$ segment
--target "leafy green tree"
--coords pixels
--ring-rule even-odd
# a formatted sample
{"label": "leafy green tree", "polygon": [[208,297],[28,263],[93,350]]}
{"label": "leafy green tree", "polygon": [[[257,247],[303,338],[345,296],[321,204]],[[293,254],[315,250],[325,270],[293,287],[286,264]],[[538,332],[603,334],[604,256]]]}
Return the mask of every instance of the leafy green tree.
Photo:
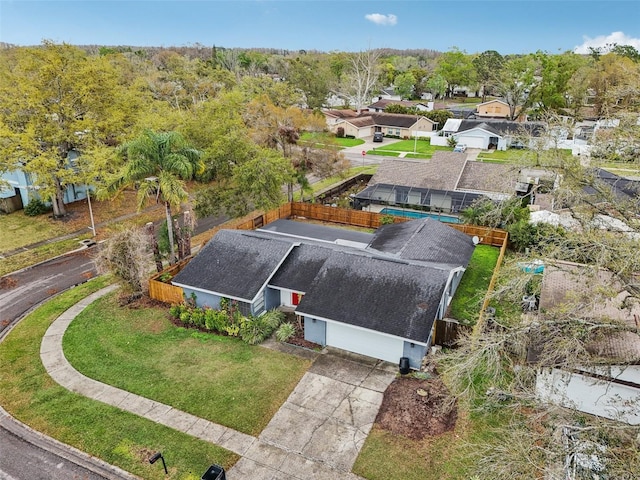
{"label": "leafy green tree", "polygon": [[208,216],[223,213],[236,217],[241,216],[256,208],[268,210],[279,206],[284,199],[282,185],[292,183],[295,175],[290,159],[285,159],[278,151],[264,148],[257,151],[255,156],[244,163],[235,167],[230,178],[223,182],[219,182],[197,191],[195,209],[198,216]]}
{"label": "leafy green tree", "polygon": [[535,74],[538,66],[535,57],[531,55],[509,57],[505,62],[503,67],[497,75],[495,79],[496,89],[497,92],[509,106],[510,110],[509,118],[513,120],[531,103],[532,93],[537,83]]}
{"label": "leafy green tree", "polygon": [[420,114],[433,121],[438,123],[441,129],[444,125],[446,120],[453,117],[453,113],[448,110],[433,110],[429,112],[423,112]]}
{"label": "leafy green tree", "polygon": [[494,87],[494,79],[498,76],[503,64],[504,59],[496,50],[488,50],[473,58],[472,62],[476,71],[476,77],[482,91],[482,102],[485,102],[487,95],[491,93]]}
{"label": "leafy green tree", "polygon": [[396,76],[394,84],[396,93],[403,98],[407,99],[411,97],[416,80],[415,76],[410,72],[406,72]]}
{"label": "leafy green tree", "polygon": [[447,81],[442,75],[438,74],[433,74],[427,79],[425,86],[426,90],[433,94],[436,99],[445,95],[447,91]]}
{"label": "leafy green tree", "polygon": [[151,198],[164,203],[169,236],[170,258],[170,263],[175,263],[175,252],[173,226],[171,211],[172,206],[178,207],[189,198],[183,181],[192,179],[202,168],[199,151],[188,145],[182,136],[176,132],[156,132],[148,130],[137,138],[121,146],[120,150],[126,161],[121,171],[109,184],[103,192],[103,196],[118,194],[126,187],[136,185],[138,192],[137,198],[139,211]]}
{"label": "leafy green tree", "polygon": [[476,83],[476,71],[470,56],[456,47],[453,47],[452,49],[442,54],[438,59],[438,63],[434,73],[442,77],[447,82],[447,95],[451,96],[456,87],[464,85],[470,86]]}
{"label": "leafy green tree", "polygon": [[84,173],[72,168],[70,152],[102,151],[112,149],[135,121],[139,102],[123,88],[123,79],[108,57],[90,56],[83,51],[70,45],[45,42],[40,48],[5,49],[0,51],[0,124],[4,137],[0,145],[0,157],[14,168],[20,168],[32,176],[41,198],[51,201],[55,217],[65,216],[64,191],[71,185],[82,182]]}
{"label": "leafy green tree", "polygon": [[242,111],[244,107],[244,100],[242,94],[237,90],[223,92],[214,98],[206,101],[191,110],[189,115],[185,115],[180,129],[189,143],[202,152],[201,159],[205,167],[203,171],[197,178],[202,181],[209,181],[214,180],[220,182],[231,177],[234,167],[254,157],[257,147],[250,137],[248,129],[242,117]]}
{"label": "leafy green tree", "polygon": [[569,88],[570,82],[574,75],[578,70],[587,60],[582,56],[569,52],[558,55],[552,55],[542,52],[538,52],[536,56],[540,66],[540,79],[536,88],[533,100],[539,109],[543,111],[562,112],[569,104]]}
{"label": "leafy green tree", "polygon": [[291,85],[303,92],[305,97],[307,106],[312,109],[319,109],[323,106],[328,95],[331,75],[330,66],[326,58],[320,55],[314,55],[309,54],[298,56],[289,62],[289,66],[287,80]]}

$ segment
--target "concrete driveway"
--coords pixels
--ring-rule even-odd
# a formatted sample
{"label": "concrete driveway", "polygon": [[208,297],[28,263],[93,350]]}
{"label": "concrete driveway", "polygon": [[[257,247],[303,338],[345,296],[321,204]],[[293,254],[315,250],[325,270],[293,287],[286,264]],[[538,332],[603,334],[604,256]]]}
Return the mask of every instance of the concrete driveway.
{"label": "concrete driveway", "polygon": [[239,462],[228,473],[229,480],[245,478],[270,480],[293,479],[310,480],[331,478],[358,479],[350,471],[372,426],[383,398],[383,393],[395,377],[397,366],[368,358],[331,350],[328,354],[320,355],[289,397]]}

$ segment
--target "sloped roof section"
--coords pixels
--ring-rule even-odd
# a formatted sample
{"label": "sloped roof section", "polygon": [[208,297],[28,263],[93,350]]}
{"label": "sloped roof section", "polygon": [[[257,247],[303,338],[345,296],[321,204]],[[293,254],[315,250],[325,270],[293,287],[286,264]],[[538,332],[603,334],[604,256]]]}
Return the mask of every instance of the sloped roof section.
{"label": "sloped roof section", "polygon": [[402,259],[445,265],[449,267],[467,266],[475,247],[471,237],[443,223],[433,219],[426,218],[406,222],[382,226],[377,231],[368,248]]}
{"label": "sloped roof section", "polygon": [[524,134],[535,136],[539,136],[544,132],[545,126],[542,122],[519,122],[503,120],[493,120],[486,119],[482,120],[462,120],[456,133],[460,133],[477,128],[480,128],[500,136]]}
{"label": "sloped roof section", "polygon": [[456,187],[458,189],[487,192],[514,193],[519,174],[519,169],[511,165],[487,163],[474,161],[466,162],[465,167]]}
{"label": "sloped roof section", "polygon": [[299,313],[353,325],[421,342],[427,342],[448,277],[448,271],[378,258],[358,256],[337,252],[327,260],[319,271],[309,291],[303,298],[297,308]]}
{"label": "sloped roof section", "polygon": [[291,241],[275,239],[252,232],[245,232],[238,230],[221,230],[173,279],[172,283],[183,286],[190,286],[210,292],[250,301],[254,298],[285,258],[294,245]]}
{"label": "sloped roof section", "polygon": [[316,245],[302,244],[293,250],[277,272],[269,282],[269,284],[278,287],[297,291],[305,293],[309,291],[310,287],[320,270],[328,259],[333,253],[332,248],[324,248]]}
{"label": "sloped roof section", "polygon": [[436,151],[429,161],[401,159],[383,160],[378,169],[369,182],[369,185],[382,184],[398,185],[441,190],[454,190],[465,165],[466,161],[466,154],[462,153],[443,151]]}

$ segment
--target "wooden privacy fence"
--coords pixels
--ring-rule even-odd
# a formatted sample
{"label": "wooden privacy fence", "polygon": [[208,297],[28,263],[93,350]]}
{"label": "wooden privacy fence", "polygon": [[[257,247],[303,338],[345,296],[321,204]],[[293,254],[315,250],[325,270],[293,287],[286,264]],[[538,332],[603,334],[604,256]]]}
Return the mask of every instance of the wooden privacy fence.
{"label": "wooden privacy fence", "polygon": [[471,329],[471,327],[459,323],[457,320],[446,318],[440,320],[436,320],[433,342],[434,344],[446,347],[455,347],[460,334]]}
{"label": "wooden privacy fence", "polygon": [[172,278],[174,276],[190,261],[191,257],[187,257],[179,262],[164,269],[162,272],[154,274],[149,280],[149,297],[165,303],[174,304],[180,303],[184,300],[183,291],[181,287],[174,286],[159,279],[162,277]]}

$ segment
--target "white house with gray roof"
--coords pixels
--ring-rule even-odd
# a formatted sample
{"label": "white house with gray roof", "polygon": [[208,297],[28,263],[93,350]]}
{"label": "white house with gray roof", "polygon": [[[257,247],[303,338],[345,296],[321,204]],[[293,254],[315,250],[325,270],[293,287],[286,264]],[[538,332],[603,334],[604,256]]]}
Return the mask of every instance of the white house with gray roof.
{"label": "white house with gray roof", "polygon": [[218,308],[222,298],[235,300],[242,314],[258,315],[268,310],[284,306],[294,308],[296,313],[304,319],[305,339],[324,346],[330,346],[398,364],[401,357],[409,357],[411,368],[419,368],[423,357],[428,352],[435,320],[443,318],[473,252],[475,245],[469,236],[435,220],[422,219],[404,223],[383,226],[373,234],[280,220],[257,231],[221,230],[184,269],[173,278],[172,283],[183,288],[186,297],[195,294],[197,305]]}

